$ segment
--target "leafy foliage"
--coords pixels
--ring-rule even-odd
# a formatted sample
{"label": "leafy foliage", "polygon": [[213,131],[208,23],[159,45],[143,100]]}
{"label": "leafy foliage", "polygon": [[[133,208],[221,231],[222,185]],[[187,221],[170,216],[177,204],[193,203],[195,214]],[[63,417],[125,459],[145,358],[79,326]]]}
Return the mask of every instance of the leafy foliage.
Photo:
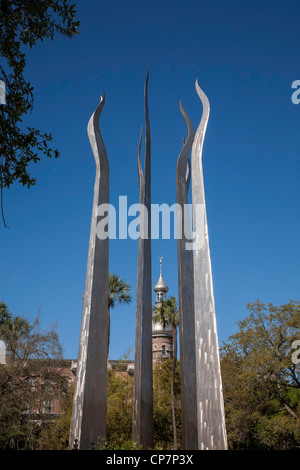
{"label": "leafy foliage", "polygon": [[[239,331],[228,338],[220,352],[229,449],[255,449],[282,450],[300,448],[300,405],[299,366],[291,361],[293,341],[299,338],[299,304],[292,301],[278,307],[257,302],[248,305],[249,315],[238,323]],[[6,341],[9,360],[6,365],[0,365],[0,449],[67,449],[71,417],[73,389],[68,391],[65,383],[61,382],[53,364],[53,359],[61,357],[61,351],[56,331],[41,332],[38,319],[31,323],[23,318],[12,316],[4,302],[0,302],[0,338]],[[132,414],[134,378],[124,370],[130,351],[108,373],[107,443],[96,448],[134,450],[138,447],[132,441]],[[173,435],[172,402],[170,391],[173,364],[171,359],[155,362],[153,370],[153,404],[154,448],[158,450],[168,450],[174,447]],[[29,405],[51,397],[58,393],[60,397],[63,413],[54,423],[45,422],[38,428],[31,424],[24,413]],[[173,400],[176,418],[179,450],[181,438],[181,411],[179,363],[176,362],[173,392]],[[34,393],[30,384],[38,377],[43,377],[43,383],[48,381],[57,385],[56,389],[35,386]]]}
{"label": "leafy foliage", "polygon": [[155,323],[160,322],[163,326],[164,329],[168,323],[172,325],[173,349],[173,354],[171,374],[171,406],[172,414],[173,432],[174,450],[178,449],[177,448],[177,428],[176,421],[175,404],[174,389],[175,373],[177,361],[177,328],[179,321],[179,312],[177,308],[177,303],[175,297],[171,297],[166,300],[162,300],[157,304],[156,304],[152,318]]}
{"label": "leafy foliage", "polygon": [[128,304],[132,302],[131,288],[130,284],[122,279],[117,275],[109,272],[108,281],[108,303],[107,320],[108,324],[107,341],[107,357],[109,353],[110,335],[110,309],[112,309],[118,304],[124,303]]}
{"label": "leafy foliage", "polygon": [[282,449],[293,448],[300,444],[297,432],[299,425],[300,381],[300,364],[294,364],[291,359],[293,340],[299,339],[300,305],[292,301],[278,307],[271,304],[267,305],[257,301],[252,304],[248,304],[249,316],[238,323],[239,331],[230,337],[221,349],[221,360],[225,405],[227,431],[230,447],[236,449],[261,449]]}
{"label": "leafy foliage", "polygon": [[116,274],[109,273],[108,282],[108,308],[114,308],[118,302],[120,304],[124,303],[128,304],[132,302],[131,288],[130,284],[122,279]]}
{"label": "leafy foliage", "polygon": [[[154,444],[156,449],[163,449],[161,450],[173,449],[174,445],[174,439],[172,415],[172,397],[170,393],[171,383],[172,359],[168,359],[166,360],[156,362],[153,371],[153,415],[154,437]],[[176,422],[178,445],[180,449],[181,433],[181,411],[180,388],[180,382],[179,365],[177,361],[174,377],[174,406],[176,418]]]}
{"label": "leafy foliage", "polygon": [[30,410],[37,408],[41,410],[44,403],[64,393],[66,385],[63,378],[53,364],[59,365],[62,354],[61,347],[58,336],[54,328],[48,331],[41,331],[39,316],[31,322],[24,318],[11,315],[5,303],[1,302],[0,307],[0,337],[6,346],[6,364],[0,364],[0,449],[15,448],[31,448],[35,445],[33,441],[35,434],[34,425],[28,418]]}
{"label": "leafy foliage", "polygon": [[56,32],[71,37],[78,32],[79,21],[75,20],[75,5],[71,5],[69,0],[3,0],[0,4],[0,55],[2,59],[0,67],[0,79],[4,81],[6,88],[6,104],[0,106],[0,180],[2,217],[5,225],[3,209],[3,187],[9,188],[14,182],[19,182],[29,188],[37,182],[29,173],[29,164],[39,162],[41,153],[50,158],[58,158],[59,154],[58,150],[53,150],[49,145],[52,140],[51,133],[42,133],[37,129],[22,125],[24,117],[33,110],[33,86],[25,79],[24,74],[26,63],[26,47],[33,47],[40,41],[47,39],[53,40]]}
{"label": "leafy foliage", "polygon": [[72,412],[73,400],[74,386],[67,388],[61,398],[60,405],[60,414],[58,418],[53,421],[45,422],[42,428],[36,441],[36,450],[67,450],[69,446],[69,440]]}
{"label": "leafy foliage", "polygon": [[116,447],[123,448],[130,444],[132,435],[132,419],[133,387],[134,379],[126,372],[122,372],[108,371],[108,388],[107,429],[107,448],[111,449]]}

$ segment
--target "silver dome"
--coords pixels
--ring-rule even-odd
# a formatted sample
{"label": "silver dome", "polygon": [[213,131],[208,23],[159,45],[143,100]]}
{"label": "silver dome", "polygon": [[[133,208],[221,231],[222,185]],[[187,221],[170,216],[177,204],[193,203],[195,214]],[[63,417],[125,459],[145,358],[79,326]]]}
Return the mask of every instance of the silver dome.
{"label": "silver dome", "polygon": [[157,335],[172,335],[173,333],[172,325],[170,323],[166,324],[165,328],[164,329],[162,323],[158,322],[153,322],[152,320],[152,335],[156,336]]}
{"label": "silver dome", "polygon": [[154,287],[154,291],[157,292],[162,292],[166,293],[169,289],[167,285],[163,279],[161,273],[159,279]]}

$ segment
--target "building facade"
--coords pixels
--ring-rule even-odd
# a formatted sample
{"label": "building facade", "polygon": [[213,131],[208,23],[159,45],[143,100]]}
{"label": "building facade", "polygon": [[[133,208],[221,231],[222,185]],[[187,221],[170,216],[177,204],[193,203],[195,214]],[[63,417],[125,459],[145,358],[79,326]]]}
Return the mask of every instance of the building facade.
{"label": "building facade", "polygon": [[[172,325],[168,323],[165,326],[161,323],[152,321],[152,345],[153,363],[159,360],[167,359],[172,357],[173,353],[173,340]],[[154,291],[156,295],[155,306],[158,307],[160,306],[162,301],[166,300],[166,295],[169,289],[163,278],[162,273],[162,258],[160,258],[160,275],[158,281],[154,287]]]}

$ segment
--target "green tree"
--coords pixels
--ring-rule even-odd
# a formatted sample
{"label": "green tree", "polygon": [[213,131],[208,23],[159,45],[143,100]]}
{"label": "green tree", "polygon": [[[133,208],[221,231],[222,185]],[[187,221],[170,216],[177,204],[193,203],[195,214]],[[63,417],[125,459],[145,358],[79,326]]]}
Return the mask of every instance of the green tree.
{"label": "green tree", "polygon": [[[110,450],[115,449],[132,450],[136,448],[132,440],[131,432],[132,434],[133,392],[134,380],[132,374],[128,374],[126,366],[130,360],[131,348],[128,349],[121,358],[113,364],[113,368],[108,370],[107,383],[107,441],[105,447]],[[99,447],[103,449],[103,445]]]}
{"label": "green tree", "polygon": [[1,301],[0,304],[0,325],[7,325],[11,322],[12,318],[12,316],[10,312],[9,311],[8,307],[5,302]]}
{"label": "green tree", "polygon": [[172,416],[173,434],[174,450],[177,450],[177,435],[176,422],[175,409],[174,388],[175,372],[177,360],[177,328],[179,320],[179,316],[176,299],[175,297],[170,297],[169,299],[163,300],[155,306],[153,316],[152,318],[155,323],[161,323],[164,329],[167,324],[171,324],[172,328],[173,338],[173,353],[171,375],[171,404]]}
{"label": "green tree", "polygon": [[[54,359],[58,361],[62,358],[62,350],[55,327],[48,331],[42,331],[38,315],[32,322],[22,317],[13,317],[9,312],[6,304],[1,303],[1,311],[5,313],[7,320],[0,321],[0,337],[6,346],[6,363],[0,365],[0,449],[33,448],[35,435],[34,423],[28,419],[32,410],[36,409],[41,410],[44,402],[50,400],[62,391],[61,376],[51,363]],[[57,385],[52,388],[52,384]]]}
{"label": "green tree", "polygon": [[[153,371],[153,426],[154,448],[164,450],[174,449],[174,433],[171,401],[171,397],[170,393],[172,368],[173,368],[172,359],[169,358],[163,361],[157,361],[154,366]],[[180,448],[181,438],[181,414],[180,385],[180,379],[179,364],[177,360],[174,378],[174,396],[175,412],[177,428],[177,447]]]}
{"label": "green tree", "polygon": [[61,396],[60,405],[60,414],[55,420],[45,423],[41,430],[40,434],[37,440],[36,449],[39,450],[68,450],[69,444],[69,439],[71,422],[74,390],[74,386],[66,387],[64,392]]}
{"label": "green tree", "polygon": [[107,447],[110,448],[122,447],[131,442],[132,424],[133,382],[133,377],[129,375],[126,371],[122,371],[108,370],[108,380],[107,391],[108,395],[107,410]]}
{"label": "green tree", "polygon": [[0,67],[0,79],[5,83],[6,93],[6,104],[0,104],[0,181],[2,218],[5,225],[3,206],[3,189],[8,188],[15,182],[20,182],[29,188],[37,182],[29,173],[29,164],[39,162],[41,153],[51,158],[60,156],[58,150],[53,150],[48,146],[52,139],[51,134],[42,133],[36,128],[23,126],[23,121],[26,115],[33,110],[33,86],[25,79],[24,74],[26,63],[26,46],[31,48],[41,41],[48,39],[53,40],[56,32],[71,37],[77,33],[79,22],[75,20],[75,5],[71,4],[69,0],[2,0],[0,4],[0,55],[2,59]]}
{"label": "green tree", "polygon": [[114,308],[118,304],[126,303],[127,304],[131,303],[132,299],[131,292],[131,288],[130,284],[119,277],[118,275],[110,273],[108,279],[108,327],[107,350],[107,357],[109,352],[110,336],[110,310]]}
{"label": "green tree", "polygon": [[239,330],[236,334],[230,336],[221,349],[221,361],[227,429],[230,448],[243,448],[282,449],[293,448],[300,443],[297,434],[299,421],[300,385],[300,366],[292,361],[292,345],[295,340],[299,339],[300,305],[294,301],[278,306],[271,304],[266,305],[258,301],[247,305],[249,315],[243,320],[238,322]]}

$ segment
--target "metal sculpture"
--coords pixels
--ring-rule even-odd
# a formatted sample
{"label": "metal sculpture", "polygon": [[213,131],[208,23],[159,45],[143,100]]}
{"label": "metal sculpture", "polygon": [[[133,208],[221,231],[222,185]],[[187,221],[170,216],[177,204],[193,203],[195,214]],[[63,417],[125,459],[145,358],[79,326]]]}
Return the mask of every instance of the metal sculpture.
{"label": "metal sculpture", "polygon": [[[133,425],[132,432],[133,440],[146,449],[152,447],[153,431],[153,401],[152,378],[152,300],[151,245],[151,154],[150,125],[148,105],[148,89],[149,69],[146,78],[144,93],[145,109],[145,154],[144,175],[142,170],[140,156],[142,133],[142,129],[140,135],[138,155],[139,196],[140,208],[140,234],[138,244],[137,292],[136,307],[136,328],[135,351],[135,369],[134,388],[133,411]],[[142,204],[146,208],[142,211]]]}
{"label": "metal sculpture", "polygon": [[193,220],[195,220],[195,227],[199,225],[195,219],[200,213],[196,211],[198,205],[204,208],[202,226],[204,227],[203,240],[197,240],[198,232],[196,236],[196,243],[200,244],[201,248],[193,250],[194,272],[194,288],[196,355],[197,407],[198,431],[198,449],[216,449],[221,450],[227,448],[227,441],[225,423],[225,418],[219,355],[214,296],[206,210],[202,160],[203,145],[210,109],[208,98],[196,82],[196,90],[203,106],[203,114],[195,136],[192,151],[192,190]]}
{"label": "metal sculpture", "polygon": [[197,435],[196,383],[195,344],[191,339],[195,337],[194,318],[194,292],[192,280],[193,278],[193,255],[192,251],[186,249],[186,242],[191,240],[191,235],[189,213],[186,209],[188,202],[188,192],[191,174],[190,161],[190,154],[195,134],[193,125],[191,121],[180,102],[180,110],[188,129],[188,135],[187,140],[183,143],[183,147],[178,159],[176,169],[176,200],[178,209],[177,216],[177,227],[178,281],[179,323],[180,355],[181,395],[181,409],[182,445],[184,449],[198,449]]}
{"label": "metal sculpture", "polygon": [[70,446],[72,450],[75,440],[78,449],[87,450],[99,441],[104,443],[106,436],[107,378],[107,335],[108,325],[107,320],[108,298],[108,253],[109,243],[108,236],[97,236],[97,226],[98,206],[108,207],[109,199],[109,165],[106,151],[100,131],[99,124],[100,115],[104,106],[105,99],[104,95],[89,121],[87,130],[90,143],[96,163],[96,171],[87,265],[84,295],[79,349],[70,437]]}
{"label": "metal sculpture", "polygon": [[[196,135],[191,121],[180,102],[180,109],[188,130],[188,137],[177,160],[176,175],[177,224],[178,236],[177,249],[178,255],[178,282],[180,321],[180,354],[182,409],[182,449],[227,449],[227,443],[215,311],[202,164],[202,151],[210,109],[208,100],[196,81],[196,90],[203,105],[203,113]],[[100,115],[104,106],[104,95],[88,123],[88,134],[96,164],[96,170],[93,205],[83,306],[77,369],[70,436],[70,448],[89,449],[99,442],[105,443],[106,433],[107,383],[108,280],[108,251],[109,243],[108,232],[97,233],[97,218],[100,206],[109,209],[109,164],[99,125]],[[151,268],[151,154],[150,125],[148,105],[148,69],[144,92],[145,114],[145,153],[144,174],[141,164],[142,129],[140,135],[138,151],[138,163],[140,218],[140,233],[138,245],[134,394],[132,439],[145,449],[152,448],[153,431],[152,346],[152,291]],[[193,233],[193,249],[186,249],[191,240],[191,228],[187,206],[191,172],[192,178]]]}
{"label": "metal sculpture", "polygon": [[[208,99],[196,81],[196,90],[203,106],[203,112],[201,120],[192,144],[192,193],[194,246],[192,253],[187,251],[184,237],[178,241],[178,265],[179,303],[182,310],[180,320],[182,386],[183,444],[184,449],[195,449],[195,435],[198,449],[227,449],[227,443],[223,397],[218,344],[212,276],[207,223],[202,161],[202,154],[203,146],[210,108]],[[187,199],[188,186],[184,179],[189,153],[191,149],[192,131],[192,126],[187,114],[181,109],[183,116],[188,126],[189,134],[177,162],[177,201],[181,206]],[[187,338],[196,338],[192,345],[195,349],[195,356],[191,350],[187,353],[189,347]],[[196,385],[195,389],[196,397],[190,393],[193,385],[187,381],[190,374]],[[189,418],[196,409],[196,430],[194,421],[190,424]],[[195,363],[190,367],[187,360],[193,361],[195,357]],[[189,271],[189,284],[184,277]],[[195,430],[194,436],[189,433],[190,429]],[[195,306],[190,306],[192,297]],[[194,316],[194,325],[190,320]],[[191,372],[191,368],[195,371],[195,375]]]}

